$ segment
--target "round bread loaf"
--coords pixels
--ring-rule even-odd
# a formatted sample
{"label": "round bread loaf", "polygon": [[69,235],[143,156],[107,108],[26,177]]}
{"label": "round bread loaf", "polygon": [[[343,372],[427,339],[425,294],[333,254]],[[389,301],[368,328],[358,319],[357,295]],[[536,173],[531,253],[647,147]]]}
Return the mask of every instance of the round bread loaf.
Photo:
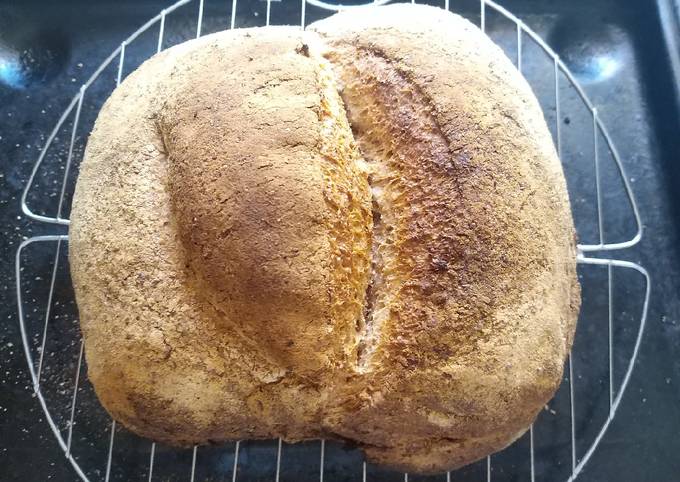
{"label": "round bread loaf", "polygon": [[69,251],[90,379],[106,411],[132,431],[160,442],[181,446],[231,440],[281,437],[288,442],[319,438],[349,440],[365,450],[369,460],[409,472],[430,473],[456,468],[505,447],[525,431],[560,383],[564,362],[571,346],[580,300],[576,272],[575,236],[563,174],[540,108],[528,85],[504,55],[481,31],[460,17],[430,6],[396,5],[337,14],[302,31],[286,27],[234,30],[190,41],[155,55],[127,78],[106,102],[90,135],[72,207]]}

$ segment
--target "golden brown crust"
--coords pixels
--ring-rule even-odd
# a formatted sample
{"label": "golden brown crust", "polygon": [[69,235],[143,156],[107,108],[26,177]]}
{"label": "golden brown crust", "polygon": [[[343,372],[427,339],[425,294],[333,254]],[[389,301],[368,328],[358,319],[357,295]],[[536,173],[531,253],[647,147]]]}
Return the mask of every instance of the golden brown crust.
{"label": "golden brown crust", "polygon": [[312,25],[307,33],[288,28],[252,29],[216,34],[175,47],[149,60],[117,89],[102,110],[89,141],[74,199],[70,240],[71,267],[81,318],[89,375],[105,408],[118,420],[139,434],[177,445],[246,438],[284,437],[288,441],[332,436],[353,440],[376,462],[411,472],[435,472],[463,465],[503,447],[522,434],[557,387],[573,335],[579,302],[573,228],[563,175],[540,109],[528,86],[504,56],[480,31],[459,17],[430,7],[395,5],[353,16],[344,13]]}

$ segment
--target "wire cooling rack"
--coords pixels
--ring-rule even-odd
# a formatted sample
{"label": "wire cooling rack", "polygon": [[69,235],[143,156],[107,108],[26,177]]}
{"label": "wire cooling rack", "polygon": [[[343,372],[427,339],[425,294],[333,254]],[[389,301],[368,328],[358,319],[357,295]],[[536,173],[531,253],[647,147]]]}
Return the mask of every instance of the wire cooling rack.
{"label": "wire cooling rack", "polygon": [[[648,271],[635,263],[608,258],[604,252],[632,248],[643,236],[640,215],[620,157],[596,107],[556,52],[519,18],[491,0],[479,0],[479,9],[471,15],[516,63],[538,95],[565,170],[579,238],[588,241],[578,245],[579,276],[583,291],[583,304],[574,345],[560,389],[525,436],[504,451],[461,470],[430,477],[410,476],[411,480],[472,481],[520,480],[575,480],[587,464],[615,416],[633,369],[644,330],[650,292]],[[242,441],[217,447],[195,447],[189,451],[174,450],[134,436],[111,420],[97,401],[87,377],[74,299],[68,272],[67,234],[30,237],[21,243],[16,254],[16,285],[21,335],[36,397],[67,460],[83,480],[321,480],[409,480],[409,474],[393,474],[365,462],[359,452],[323,440],[288,446],[279,439],[269,442]],[[31,218],[45,223],[68,226],[71,198],[86,135],[105,97],[126,76],[126,61],[137,64],[172,43],[187,39],[167,34],[174,15],[192,23],[192,36],[201,37],[207,24],[214,30],[252,25],[237,25],[239,4],[234,0],[228,8],[206,13],[204,0],[180,0],[152,18],[122,42],[83,84],[48,137],[21,197],[22,211]],[[310,21],[347,7],[315,0],[267,1],[262,3],[260,25],[291,23],[290,18],[297,18],[302,29]],[[449,0],[438,6],[451,11]]]}

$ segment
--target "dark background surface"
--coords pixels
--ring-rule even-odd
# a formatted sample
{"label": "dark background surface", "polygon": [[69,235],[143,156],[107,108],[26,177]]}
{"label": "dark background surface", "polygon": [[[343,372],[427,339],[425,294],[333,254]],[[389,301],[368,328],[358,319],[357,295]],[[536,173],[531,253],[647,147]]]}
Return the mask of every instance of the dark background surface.
{"label": "dark background surface", "polygon": [[[662,23],[668,36],[678,35],[672,16],[661,18],[654,2],[573,1],[569,2],[510,0],[501,2],[543,36],[557,50],[590,95],[617,146],[639,205],[645,230],[642,242],[635,248],[605,255],[634,261],[647,268],[653,281],[650,308],[639,356],[616,418],[579,480],[635,482],[680,480],[680,265],[679,261],[680,193],[680,130],[677,91]],[[66,233],[66,229],[30,221],[21,213],[19,196],[48,134],[79,87],[123,38],[168,4],[156,1],[92,2],[0,2],[0,58],[29,68],[12,72],[0,69],[0,318],[0,480],[76,480],[76,475],[58,446],[33,393],[19,334],[15,294],[14,255],[20,240],[34,235]],[[561,119],[556,119],[551,90],[552,81],[538,55],[525,61],[525,72],[543,105],[549,125],[561,122],[565,169],[581,241],[594,242],[592,175],[592,128],[573,91],[564,87]],[[606,416],[607,374],[598,369],[607,359],[606,334],[591,319],[603,319],[602,272],[581,268],[584,308],[574,355],[576,386],[579,459]],[[537,437],[537,481],[564,481],[569,472],[569,432],[562,425],[569,407],[567,383],[541,417]],[[50,348],[45,377],[59,387],[62,364],[72,375],[77,357],[75,316],[68,287],[68,269],[59,268],[56,299],[63,299],[64,311],[55,308],[55,338],[63,341]],[[637,331],[642,290],[639,277],[615,274],[616,339],[615,378],[619,383]],[[96,469],[85,468],[95,481],[100,479],[106,462],[107,422],[85,385],[82,397],[86,418],[75,428],[92,432],[92,440],[82,439],[83,465],[97,465]],[[605,241],[617,241],[632,236],[630,209],[614,176],[605,180]],[[49,214],[56,212],[55,192],[70,128],[55,143],[56,154],[40,177],[31,205]],[[313,479],[318,473],[318,442],[284,448],[283,480]],[[112,479],[123,480],[146,478],[142,459],[148,460],[148,445],[120,432],[120,446],[134,447],[113,461]],[[33,284],[25,308],[41,302],[55,246],[28,252],[25,279]],[[504,454],[493,457],[493,480],[529,480],[526,465],[526,436]],[[251,468],[253,480],[273,480],[274,444],[253,444],[242,451],[244,480]],[[326,480],[360,480],[360,459],[355,452],[328,445]],[[231,479],[232,447],[200,450],[197,478]],[[155,478],[188,480],[190,457],[160,447]],[[178,13],[177,23],[167,23],[167,46],[190,37],[198,5],[194,3]],[[80,154],[89,127],[105,95],[106,87],[93,87],[83,107],[84,127],[77,138],[76,157]],[[206,1],[205,32],[228,27],[231,3]],[[513,54],[514,27],[490,13],[487,22],[492,38]],[[237,25],[260,25],[264,22],[265,2],[238,3]],[[299,17],[299,2],[272,3],[273,23],[292,22]],[[483,462],[452,475],[452,480],[486,480]],[[128,49],[125,75],[149,54],[149,48]],[[478,22],[476,2],[451,0],[451,7]],[[400,476],[369,469],[369,480],[402,480]],[[142,46],[154,46],[157,30],[152,26],[149,38],[139,38]],[[308,22],[325,14],[308,5]],[[672,2],[659,2],[666,12],[676,8]],[[118,63],[105,73],[112,82]],[[602,150],[603,166],[607,166],[608,153]],[[55,389],[55,406],[63,402]],[[69,388],[62,397],[69,402]]]}

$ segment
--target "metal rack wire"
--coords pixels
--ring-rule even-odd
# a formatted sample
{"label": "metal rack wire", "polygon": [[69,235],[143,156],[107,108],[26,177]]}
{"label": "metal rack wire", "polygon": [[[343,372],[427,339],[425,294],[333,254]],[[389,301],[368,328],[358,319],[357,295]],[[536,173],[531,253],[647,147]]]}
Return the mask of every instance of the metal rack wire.
{"label": "metal rack wire", "polygon": [[[618,152],[596,108],[565,64],[546,42],[520,19],[492,0],[479,0],[481,29],[486,30],[488,11],[494,11],[514,23],[516,30],[516,56],[518,69],[522,72],[524,49],[527,41],[533,42],[545,52],[552,62],[556,116],[555,140],[558,153],[562,159],[562,136],[560,122],[560,79],[562,75],[577,92],[592,118],[593,152],[597,214],[597,235],[595,241],[578,245],[578,264],[585,266],[605,266],[607,271],[608,348],[609,353],[608,414],[594,439],[581,457],[577,457],[577,442],[575,420],[574,370],[571,355],[568,360],[571,472],[568,481],[575,480],[590,459],[615,416],[631,375],[644,330],[650,294],[650,281],[647,271],[635,263],[603,257],[587,257],[585,253],[630,248],[639,242],[642,236],[642,224],[636,202]],[[66,458],[83,480],[90,480],[72,452],[73,444],[74,419],[78,402],[79,385],[83,377],[83,343],[79,340],[79,350],[70,406],[70,418],[65,438],[55,421],[41,387],[44,358],[58,269],[68,235],[49,235],[30,238],[21,243],[16,254],[16,291],[22,340],[36,396]],[[204,0],[180,0],[156,15],[128,37],[112,52],[81,87],[60,118],[47,140],[33,168],[21,199],[22,210],[30,218],[46,223],[68,226],[70,220],[63,215],[67,183],[74,161],[74,147],[85,96],[92,85],[113,62],[118,61],[116,86],[122,81],[127,47],[133,44],[139,36],[158,24],[157,53],[163,49],[166,20],[178,7],[198,1],[195,35],[201,37],[204,18]],[[613,324],[614,318],[612,284],[613,271],[618,269],[635,271],[645,279],[638,326],[632,351],[618,390],[614,388],[613,339]],[[31,352],[25,314],[23,294],[26,286],[22,284],[23,260],[22,255],[30,245],[42,245],[56,242],[37,365]],[[604,235],[604,222],[602,177],[603,169],[598,148],[601,137],[612,155],[617,173],[621,180],[630,205],[636,228],[634,235],[628,239],[606,242]],[[35,195],[35,179],[56,136],[72,114],[73,120],[69,146],[61,181],[56,215],[49,216],[35,213],[28,204],[29,194]],[[351,8],[315,0],[300,0],[300,28],[306,27],[306,4],[329,11]],[[109,482],[116,436],[116,422],[111,420],[107,455],[103,479]],[[534,426],[529,431],[529,461],[531,482],[536,480],[536,456],[534,444]],[[152,480],[156,454],[156,444],[149,442],[148,480]],[[320,440],[319,480],[323,482],[326,453],[326,441]],[[279,481],[282,464],[282,440],[277,441],[275,481]],[[232,482],[238,480],[240,441],[234,447]],[[198,448],[194,446],[191,457],[191,470],[187,477],[191,482],[195,479]],[[237,0],[232,0],[229,27],[236,28]],[[492,457],[488,456],[485,463],[486,481],[492,482]],[[270,26],[272,0],[266,0],[265,24]],[[366,461],[359,469],[363,481],[368,480]],[[442,7],[450,9],[449,0],[444,0]],[[374,4],[387,4],[389,0],[376,0]],[[446,481],[452,480],[452,473],[446,473]],[[408,482],[409,474],[403,474],[404,480]]]}

